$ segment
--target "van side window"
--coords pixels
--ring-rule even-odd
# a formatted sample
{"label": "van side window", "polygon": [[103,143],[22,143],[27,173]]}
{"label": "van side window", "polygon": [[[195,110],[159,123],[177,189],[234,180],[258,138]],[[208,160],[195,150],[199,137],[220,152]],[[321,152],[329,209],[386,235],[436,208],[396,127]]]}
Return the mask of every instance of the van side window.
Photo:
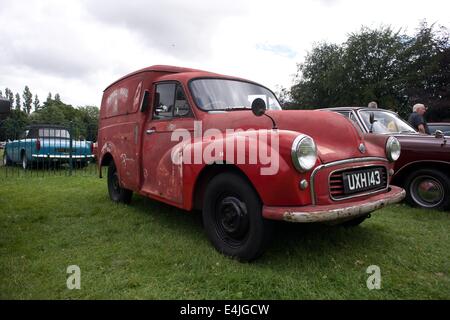
{"label": "van side window", "polygon": [[182,88],[179,84],[171,83],[164,83],[156,85],[156,93],[154,110],[153,115],[153,119],[168,119],[176,117],[183,117],[190,116],[191,114],[190,108],[185,95]]}

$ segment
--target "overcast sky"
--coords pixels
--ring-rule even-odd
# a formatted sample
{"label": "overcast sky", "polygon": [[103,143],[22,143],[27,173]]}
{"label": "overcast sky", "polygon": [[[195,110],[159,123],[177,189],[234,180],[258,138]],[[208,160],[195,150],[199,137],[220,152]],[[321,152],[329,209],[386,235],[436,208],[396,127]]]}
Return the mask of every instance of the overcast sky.
{"label": "overcast sky", "polygon": [[49,91],[60,94],[63,101],[75,106],[100,104],[103,89],[118,78],[137,69],[156,64],[166,64],[195,68],[247,78],[265,85],[274,90],[279,86],[290,87],[297,64],[302,61],[315,42],[326,41],[340,43],[344,41],[348,33],[358,31],[363,24],[374,28],[384,25],[400,28],[412,35],[422,18],[450,28],[450,0],[406,1],[382,0],[373,1],[351,0],[307,0],[303,1],[263,0],[216,1],[212,0],[129,0],[125,1],[87,0],[0,0],[0,88],[4,93],[5,86],[21,94],[25,85],[29,86],[33,94],[37,93],[41,101],[45,100]]}

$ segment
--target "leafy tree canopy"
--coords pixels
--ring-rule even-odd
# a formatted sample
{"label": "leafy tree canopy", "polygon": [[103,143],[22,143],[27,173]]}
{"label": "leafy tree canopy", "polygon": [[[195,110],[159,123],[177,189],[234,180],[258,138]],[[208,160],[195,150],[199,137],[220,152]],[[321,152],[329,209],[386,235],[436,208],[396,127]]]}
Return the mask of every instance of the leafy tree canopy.
{"label": "leafy tree canopy", "polygon": [[[54,124],[63,125],[72,129],[73,137],[77,139],[84,139],[96,141],[98,125],[99,109],[94,106],[87,106],[75,108],[63,102],[58,94],[54,96],[59,100],[51,99],[50,94],[48,99],[35,111],[28,115],[25,110],[17,109],[12,110],[8,117],[2,122],[0,122],[0,140],[3,141],[9,139],[16,139],[28,124]],[[36,95],[36,105],[39,105],[39,101]]]}
{"label": "leafy tree canopy", "polygon": [[316,44],[306,57],[303,63],[298,64],[296,77],[289,93],[290,101],[286,104],[288,108],[312,109],[317,108],[343,106],[366,106],[369,101],[375,101],[383,108],[393,109],[405,118],[411,111],[412,105],[420,102],[429,106],[428,117],[441,120],[446,117],[450,119],[450,52],[449,29],[428,24],[424,21],[419,26],[416,33],[412,36],[405,35],[401,30],[395,31],[390,27],[374,29],[363,27],[357,32],[348,35],[347,39],[342,45],[323,42]]}

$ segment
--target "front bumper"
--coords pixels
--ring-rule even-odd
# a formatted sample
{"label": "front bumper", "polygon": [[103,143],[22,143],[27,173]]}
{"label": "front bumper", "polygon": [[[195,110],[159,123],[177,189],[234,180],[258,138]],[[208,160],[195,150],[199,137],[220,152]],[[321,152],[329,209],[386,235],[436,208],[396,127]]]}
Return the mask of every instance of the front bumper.
{"label": "front bumper", "polygon": [[390,191],[376,195],[364,200],[356,201],[349,203],[343,203],[328,205],[312,205],[297,207],[283,207],[263,206],[263,217],[269,219],[303,223],[345,221],[361,216],[366,215],[389,204],[397,203],[403,200],[406,194],[404,189],[394,186],[390,186]]}

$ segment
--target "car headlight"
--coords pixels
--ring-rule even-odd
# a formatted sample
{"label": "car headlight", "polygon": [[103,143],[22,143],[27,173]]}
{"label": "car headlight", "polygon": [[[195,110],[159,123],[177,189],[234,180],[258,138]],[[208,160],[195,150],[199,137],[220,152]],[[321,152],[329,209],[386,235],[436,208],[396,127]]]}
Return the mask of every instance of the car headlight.
{"label": "car headlight", "polygon": [[301,172],[305,172],[311,170],[314,166],[316,162],[317,158],[317,149],[314,140],[310,137],[306,135],[299,135],[293,142],[291,149],[291,155],[293,163],[296,169]]}
{"label": "car headlight", "polygon": [[400,143],[397,138],[396,138],[392,136],[390,137],[389,137],[386,143],[386,155],[388,159],[388,160],[392,162],[397,160],[400,156],[401,152],[401,147]]}

